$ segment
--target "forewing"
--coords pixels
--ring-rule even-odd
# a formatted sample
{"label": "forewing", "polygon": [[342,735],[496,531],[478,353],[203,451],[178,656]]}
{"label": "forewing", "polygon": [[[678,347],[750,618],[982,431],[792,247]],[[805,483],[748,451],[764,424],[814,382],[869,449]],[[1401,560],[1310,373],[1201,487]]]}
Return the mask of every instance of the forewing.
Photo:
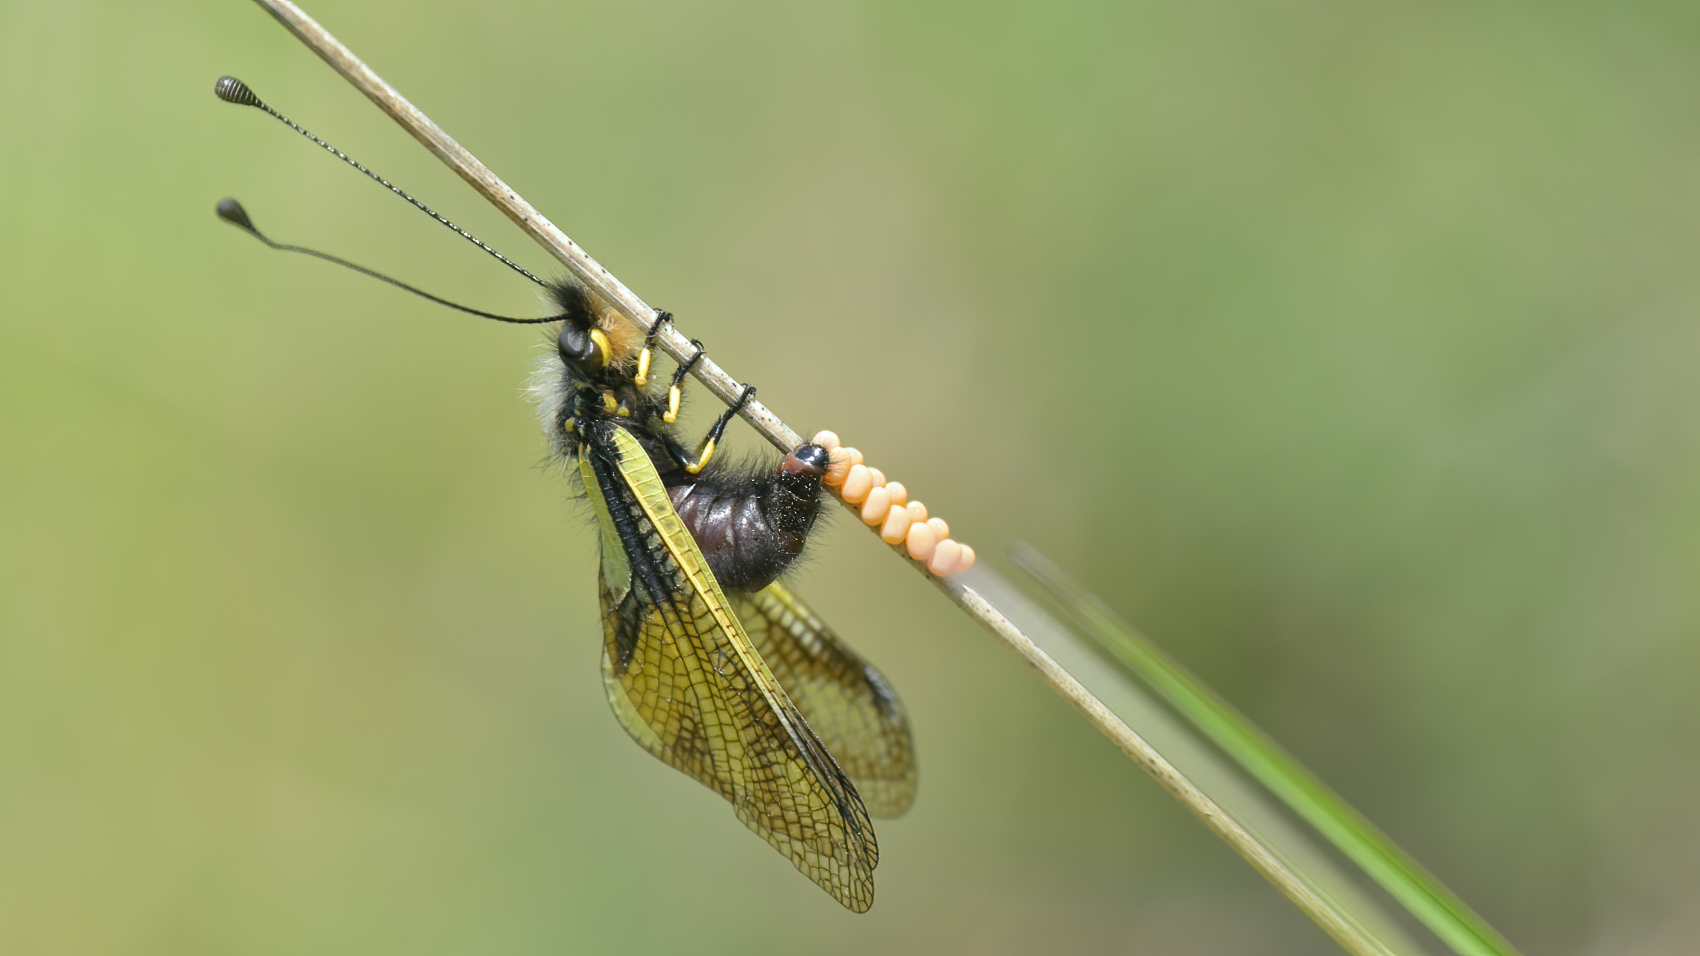
{"label": "forewing", "polygon": [[892,817],[905,813],[914,799],[917,778],[910,724],[895,693],[881,673],[851,650],[801,601],[778,581],[753,594],[728,595],[755,649],[803,715],[808,724],[855,785],[872,817]]}
{"label": "forewing", "polygon": [[[623,549],[629,582],[608,579],[621,562],[604,557],[601,587],[605,626],[604,683],[614,711],[631,736],[658,758],[700,781],[733,803],[736,816],[793,862],[798,869],[849,908],[860,913],[871,907],[877,846],[862,800],[753,648],[693,540],[675,514],[652,464],[633,438],[614,427],[611,441],[621,481],[612,485],[633,518],[636,543]],[[586,462],[587,485],[595,487],[594,469]],[[609,504],[593,493],[598,508]]]}

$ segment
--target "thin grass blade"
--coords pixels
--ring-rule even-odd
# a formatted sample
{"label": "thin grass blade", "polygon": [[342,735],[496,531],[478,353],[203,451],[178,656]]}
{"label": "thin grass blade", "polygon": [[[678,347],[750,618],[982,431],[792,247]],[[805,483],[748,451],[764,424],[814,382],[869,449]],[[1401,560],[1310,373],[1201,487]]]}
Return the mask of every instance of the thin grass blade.
{"label": "thin grass blade", "polygon": [[[1430,952],[1409,937],[1378,893],[1373,895],[1267,794],[1233,767],[1214,747],[1186,725],[1133,678],[1106,660],[1090,642],[983,564],[960,576],[1018,628],[1034,646],[1024,657],[1061,670],[1091,698],[1085,716],[1213,832],[1240,855],[1353,956],[1418,956]],[[1053,688],[1080,707],[1078,694]]]}
{"label": "thin grass blade", "polygon": [[1050,591],[1075,617],[1108,658],[1148,685],[1179,714],[1353,862],[1441,940],[1463,956],[1517,956],[1517,949],[1362,815],[1250,721],[1119,616],[1102,601],[1030,546],[1021,544],[1012,549],[1012,559]]}

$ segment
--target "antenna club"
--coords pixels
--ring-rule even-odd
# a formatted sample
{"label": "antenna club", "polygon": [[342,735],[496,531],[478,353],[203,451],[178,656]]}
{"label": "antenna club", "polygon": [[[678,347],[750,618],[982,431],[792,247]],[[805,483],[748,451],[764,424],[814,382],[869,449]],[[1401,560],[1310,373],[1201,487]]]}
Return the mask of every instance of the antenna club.
{"label": "antenna club", "polygon": [[216,213],[219,218],[249,232],[258,234],[243,206],[236,199],[227,197],[219,201],[216,207]]}
{"label": "antenna club", "polygon": [[240,105],[260,107],[262,102],[245,83],[234,77],[226,75],[221,77],[216,81],[214,91],[216,96],[224,101]]}

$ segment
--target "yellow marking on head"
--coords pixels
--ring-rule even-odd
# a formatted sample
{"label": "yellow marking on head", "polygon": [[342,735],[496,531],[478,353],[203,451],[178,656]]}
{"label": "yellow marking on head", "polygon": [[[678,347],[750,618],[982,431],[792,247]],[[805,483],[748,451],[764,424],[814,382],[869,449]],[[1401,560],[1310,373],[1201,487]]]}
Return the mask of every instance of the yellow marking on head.
{"label": "yellow marking on head", "polygon": [[571,434],[576,431],[576,420],[570,417],[563,422],[563,428],[564,432]]}
{"label": "yellow marking on head", "polygon": [[616,410],[615,413],[618,417],[631,417],[631,410],[623,401]]}
{"label": "yellow marking on head", "polygon": [[630,363],[641,341],[641,331],[597,293],[587,288],[589,310],[594,319],[589,335],[594,343],[602,350],[603,367],[622,366]]}
{"label": "yellow marking on head", "polygon": [[611,363],[613,359],[613,354],[609,339],[601,329],[593,327],[589,331],[588,335],[596,349],[596,357],[599,366],[605,366]]}
{"label": "yellow marking on head", "polygon": [[610,344],[609,364],[617,364],[630,361],[640,346],[642,332],[638,327],[599,297],[594,297],[594,311],[597,317],[596,327],[605,334]]}
{"label": "yellow marking on head", "polygon": [[609,412],[613,412],[619,407],[619,403],[615,395],[612,391],[603,391],[602,400],[604,409]]}

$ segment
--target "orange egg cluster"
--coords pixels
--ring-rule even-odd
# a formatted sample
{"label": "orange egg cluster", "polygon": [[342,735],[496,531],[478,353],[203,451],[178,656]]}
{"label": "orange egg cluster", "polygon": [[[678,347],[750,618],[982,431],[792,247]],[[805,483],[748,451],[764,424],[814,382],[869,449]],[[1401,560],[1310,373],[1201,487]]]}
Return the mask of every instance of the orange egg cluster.
{"label": "orange egg cluster", "polygon": [[931,517],[923,502],[908,500],[906,487],[899,482],[887,481],[881,470],[866,465],[862,453],[854,448],[842,446],[837,435],[830,431],[821,431],[811,440],[830,451],[830,463],[823,483],[838,489],[843,500],[861,507],[860,516],[864,523],[878,528],[881,539],[892,546],[903,545],[910,557],[925,564],[933,574],[941,577],[967,570],[976,563],[976,553],[972,547],[951,539],[949,526],[942,518]]}

